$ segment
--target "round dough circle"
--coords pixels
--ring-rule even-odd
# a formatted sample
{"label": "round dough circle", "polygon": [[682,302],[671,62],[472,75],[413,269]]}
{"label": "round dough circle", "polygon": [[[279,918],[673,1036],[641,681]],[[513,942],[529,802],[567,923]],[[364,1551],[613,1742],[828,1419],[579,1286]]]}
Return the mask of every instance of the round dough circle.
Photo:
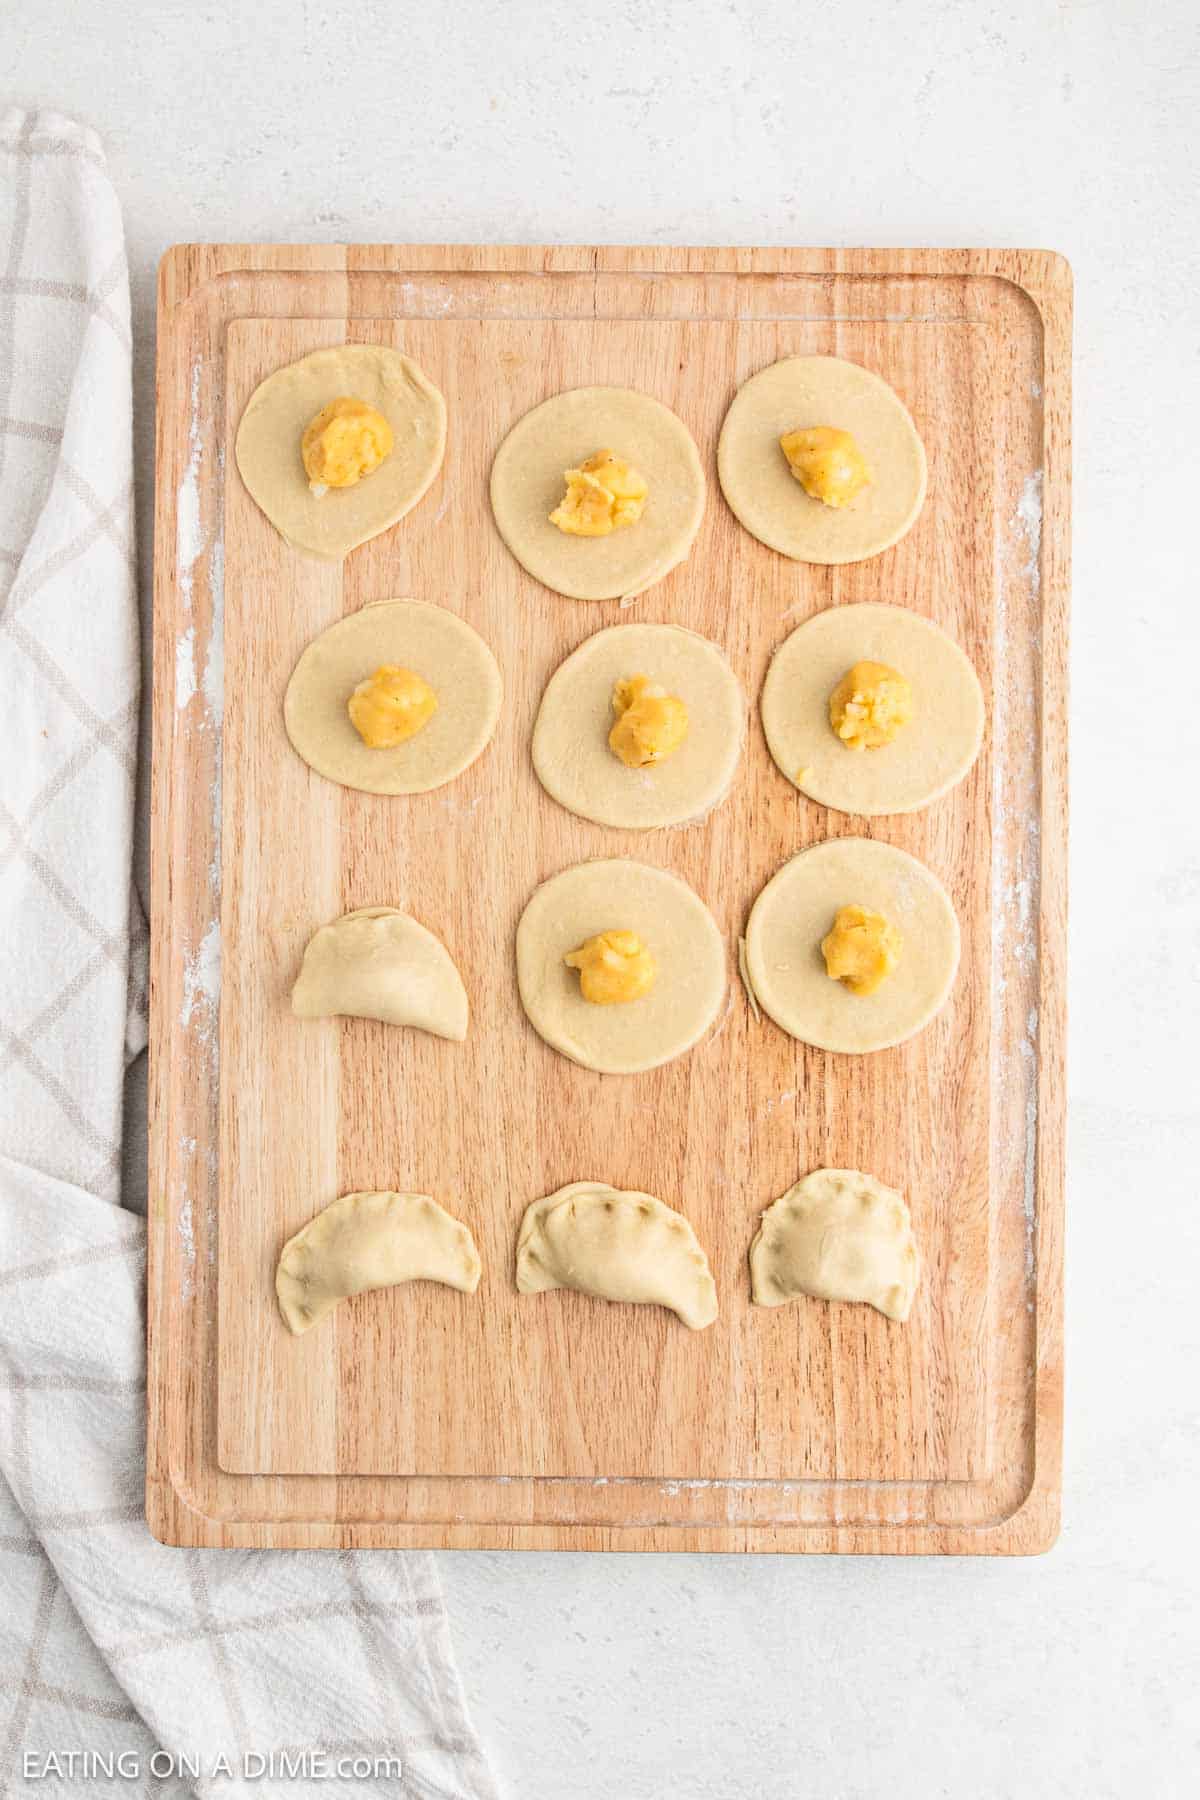
{"label": "round dough circle", "polygon": [[[913,812],[939,797],[965,776],[978,756],[984,729],[984,700],[978,677],[963,651],[933,623],[905,609],[879,602],[833,607],[804,622],[779,647],[770,664],[761,695],[761,718],[770,752],[781,772],[809,797],[821,805],[864,816]],[[913,717],[892,743],[875,750],[851,751],[840,741],[829,722],[829,694],[850,668],[863,659],[891,665],[910,681],[914,701]]]}
{"label": "round dough circle", "polygon": [[[795,356],[777,362],[749,379],[734,397],[724,421],[718,447],[718,473],[726,500],[743,525],[761,542],[791,558],[818,564],[843,564],[867,559],[893,546],[914,524],[926,496],[927,470],[925,451],[910,414],[894,390],[876,374],[854,363],[828,356]],[[788,431],[825,425],[851,431],[873,472],[873,481],[845,508],[833,508],[809,496],[791,473],[778,439]]]}
{"label": "round dough circle", "polygon": [[[646,394],[612,387],[591,387],[565,391],[534,408],[514,425],[496,453],[491,476],[491,502],[498,530],[513,555],[532,576],[557,593],[583,601],[635,597],[685,559],[702,520],[706,484],[698,449],[686,426],[670,409]],[[642,518],[636,524],[597,539],[565,535],[548,518],[564,495],[564,473],[601,449],[610,449],[640,471],[650,491]]]}
{"label": "round dough circle", "polygon": [[[324,560],[338,560],[357,546],[387,530],[412,509],[430,487],[443,461],[446,439],[446,406],[442,395],[412,360],[393,349],[372,345],[346,345],[315,351],[267,377],[250,397],[242,416],[236,439],[236,460],[246,489],[277,530],[293,547]],[[364,401],[385,415],[394,433],[394,448],[382,464],[352,487],[313,496],[301,457],[301,435],[323,406],[345,394]]]}
{"label": "round dough circle", "polygon": [[[616,857],[575,864],[543,883],[528,902],[517,927],[516,950],[519,993],[530,1022],[547,1043],[582,1066],[604,1073],[631,1074],[657,1067],[689,1051],[715,1021],[726,991],[726,958],[722,935],[706,906],[686,883],[662,869]],[[657,960],[657,978],[648,995],[627,1004],[598,1005],[582,999],[578,973],[565,965],[563,958],[588,939],[607,929],[629,929],[639,934]]]}
{"label": "round dough circle", "polygon": [[[494,733],[502,698],[502,680],[496,660],[486,643],[465,621],[441,607],[409,599],[392,599],[371,603],[325,630],[307,646],[297,663],[285,694],[284,713],[287,733],[299,756],[320,774],[347,787],[380,794],[414,794],[438,787],[455,778],[479,756]],[[424,678],[437,693],[438,708],[424,728],[401,745],[383,749],[368,748],[349,719],[346,703],[355,686],[381,665],[390,663],[411,669]]]}
{"label": "round dough circle", "polygon": [[[777,1024],[795,1038],[822,1049],[859,1054],[896,1045],[915,1035],[936,1015],[950,994],[959,962],[960,932],[952,902],[936,876],[914,857],[877,839],[830,839],[796,855],[766,884],[753,905],[746,930],[746,965],[757,1001]],[[903,937],[899,966],[871,996],[857,996],[827,974],[820,944],[832,926],[839,906],[856,903],[885,915]]]}
{"label": "round dough circle", "polygon": [[[538,778],[552,797],[573,813],[602,824],[630,829],[644,829],[696,820],[717,805],[729,789],[744,743],[746,708],[741,688],[722,651],[712,642],[684,628],[660,624],[633,624],[606,628],[585,641],[558,668],[547,685],[534,728],[531,753]],[[645,675],[685,701],[689,715],[687,736],[678,750],[659,765],[629,768],[610,750],[607,737],[615,719],[610,699],[617,680],[637,674]]]}

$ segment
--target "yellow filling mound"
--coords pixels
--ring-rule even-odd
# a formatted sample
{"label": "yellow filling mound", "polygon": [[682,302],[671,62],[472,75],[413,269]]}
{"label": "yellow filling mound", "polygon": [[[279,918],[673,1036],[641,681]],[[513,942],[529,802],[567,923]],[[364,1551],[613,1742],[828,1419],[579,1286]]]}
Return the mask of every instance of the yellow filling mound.
{"label": "yellow filling mound", "polygon": [[891,743],[913,716],[913,697],[909,681],[894,668],[872,661],[861,661],[854,665],[831,692],[829,703],[830,725],[846,747],[853,750],[874,750]]}
{"label": "yellow filling mound", "polygon": [[613,690],[612,707],[617,716],[608,738],[609,747],[628,767],[643,767],[660,762],[678,750],[687,735],[689,720],[685,702],[641,674],[617,681]]}
{"label": "yellow filling mound", "polygon": [[609,930],[594,936],[564,958],[566,965],[579,971],[581,995],[586,1001],[603,1005],[635,1001],[650,991],[656,976],[656,966],[653,958],[636,933],[623,930]]}
{"label": "yellow filling mound", "polygon": [[852,434],[828,425],[790,431],[779,440],[792,474],[810,497],[834,508],[845,507],[872,481],[872,473]]}
{"label": "yellow filling mound", "polygon": [[369,748],[391,748],[411,738],[426,725],[439,705],[435,692],[421,676],[410,670],[394,665],[383,665],[355,688],[347,704],[350,720]]}
{"label": "yellow filling mound", "polygon": [[840,981],[854,994],[864,996],[873,993],[898,965],[902,944],[901,934],[884,916],[857,905],[839,907],[833,927],[823,940],[821,947],[829,977]]}
{"label": "yellow filling mound", "polygon": [[639,472],[610,450],[600,450],[579,467],[565,472],[566,492],[558,507],[549,516],[550,521],[566,534],[585,536],[601,536],[634,524],[641,518],[648,494],[647,484]]}
{"label": "yellow filling mound", "polygon": [[326,488],[349,488],[375,470],[394,448],[394,435],[388,420],[376,409],[354,397],[339,397],[325,406],[306,427],[301,440],[302,459],[311,488],[320,495]]}

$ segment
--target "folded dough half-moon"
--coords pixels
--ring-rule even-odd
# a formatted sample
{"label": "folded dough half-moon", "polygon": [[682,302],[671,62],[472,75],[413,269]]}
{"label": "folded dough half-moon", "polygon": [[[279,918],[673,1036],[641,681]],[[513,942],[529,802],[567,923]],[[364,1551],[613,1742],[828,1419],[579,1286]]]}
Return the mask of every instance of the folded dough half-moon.
{"label": "folded dough half-moon", "polygon": [[325,1317],[340,1300],[360,1293],[415,1280],[433,1280],[471,1294],[478,1288],[482,1265],[470,1230],[428,1196],[387,1191],[365,1191],[346,1194],[330,1204],[283,1246],[276,1273],[276,1292],[283,1317],[290,1330],[298,1336]]}
{"label": "folded dough half-moon", "polygon": [[869,1303],[894,1321],[908,1318],[921,1267],[908,1208],[901,1195],[867,1174],[852,1170],[818,1169],[803,1178],[765,1210],[750,1249],[752,1295],[757,1304],[773,1308],[803,1294],[822,1299]]}
{"label": "folded dough half-moon", "polygon": [[524,1294],[567,1288],[605,1300],[660,1305],[672,1310],[691,1329],[700,1330],[714,1322],[718,1311],[716,1292],[706,1255],[687,1219],[652,1196],[638,1191],[621,1191],[602,1183],[576,1182],[530,1204],[523,1217],[517,1248],[517,1288]]}
{"label": "folded dough half-moon", "polygon": [[442,943],[415,919],[396,909],[381,907],[354,911],[319,929],[307,944],[300,973],[292,991],[292,1011],[305,1018],[345,1015],[373,1018],[392,1025],[411,1026],[457,1041],[465,1039],[468,1022],[468,1000],[459,972]]}

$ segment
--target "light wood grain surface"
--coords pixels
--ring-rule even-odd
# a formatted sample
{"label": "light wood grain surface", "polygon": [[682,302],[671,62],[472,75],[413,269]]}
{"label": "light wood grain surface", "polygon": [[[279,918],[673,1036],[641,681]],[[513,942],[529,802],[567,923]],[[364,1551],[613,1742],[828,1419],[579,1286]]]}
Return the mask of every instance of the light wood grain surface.
{"label": "light wood grain surface", "polygon": [[[178,1542],[997,1551],[1043,1548],[1055,1531],[1059,1454],[1063,835],[1069,286],[1061,264],[1038,253],[248,249],[177,249],[161,271],[156,647],[154,1104],[149,1515],[159,1534]],[[912,817],[863,821],[813,806],[782,780],[765,750],[755,704],[770,652],[797,623],[830,603],[888,599],[936,619],[971,654],[989,697],[989,735],[976,771],[952,794]],[[910,1045],[862,1059],[809,1051],[751,1015],[736,978],[736,938],[761,883],[798,847],[859,831],[918,854],[951,888],[964,930],[963,966],[950,1006]],[[511,422],[550,393],[592,381],[639,387],[676,408],[699,440],[712,488],[692,558],[628,610],[552,596],[511,562],[486,506],[489,460]],[[730,944],[729,1010],[693,1055],[639,1078],[600,1077],[542,1045],[521,1014],[511,958],[514,923],[537,881],[581,857],[618,852],[676,870],[707,900]],[[746,753],[729,800],[698,827],[619,833],[573,818],[544,796],[529,766],[529,732],[546,676],[590,632],[625,618],[685,623],[725,647],[752,707]],[[746,535],[719,496],[712,456],[727,400],[748,374],[793,351],[844,354],[884,374],[910,404],[930,455],[929,501],[904,543],[867,563],[828,571],[786,562]],[[344,341],[393,343],[415,357],[447,395],[451,440],[443,473],[410,519],[332,568],[291,553],[245,495],[231,453],[241,406],[262,376],[312,347]],[[408,593],[460,612],[493,645],[506,679],[505,712],[490,750],[449,788],[406,800],[348,793],[312,774],[289,750],[279,704],[296,655],[317,631],[369,600]],[[608,1308],[569,1294],[519,1298],[511,1280],[516,1224],[528,1199],[579,1177],[647,1188],[687,1213],[711,1255],[723,1313],[704,1335],[653,1309]],[[907,1326],[852,1307],[750,1308],[745,1253],[761,1207],[820,1163],[865,1167],[909,1195],[926,1270]],[[426,1284],[362,1298],[297,1342],[277,1319],[271,1278],[280,1243],[340,1191],[374,1185],[429,1191],[473,1227],[486,1272],[474,1299]],[[286,994],[314,926],[367,903],[403,905],[443,937],[465,976],[474,1016],[465,1046],[360,1021],[296,1022]],[[194,696],[175,683],[180,638],[201,675]]]}

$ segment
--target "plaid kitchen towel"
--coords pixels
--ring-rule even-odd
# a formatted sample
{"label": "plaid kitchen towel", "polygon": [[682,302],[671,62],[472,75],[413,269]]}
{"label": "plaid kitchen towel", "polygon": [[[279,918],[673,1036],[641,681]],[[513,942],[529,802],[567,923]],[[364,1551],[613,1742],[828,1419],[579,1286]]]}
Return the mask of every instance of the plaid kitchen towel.
{"label": "plaid kitchen towel", "polygon": [[497,1792],[466,1715],[433,1558],[425,1554],[186,1552],[157,1546],[143,1522],[143,1220],[119,1205],[121,1100],[125,1063],[144,1043],[145,927],[132,893],[130,863],[139,679],[131,487],[131,356],[127,275],[119,210],[96,136],[52,113],[0,117],[0,693],[5,730],[0,765],[0,1684],[0,1794],[361,1796],[388,1793],[420,1800],[486,1800]]}

